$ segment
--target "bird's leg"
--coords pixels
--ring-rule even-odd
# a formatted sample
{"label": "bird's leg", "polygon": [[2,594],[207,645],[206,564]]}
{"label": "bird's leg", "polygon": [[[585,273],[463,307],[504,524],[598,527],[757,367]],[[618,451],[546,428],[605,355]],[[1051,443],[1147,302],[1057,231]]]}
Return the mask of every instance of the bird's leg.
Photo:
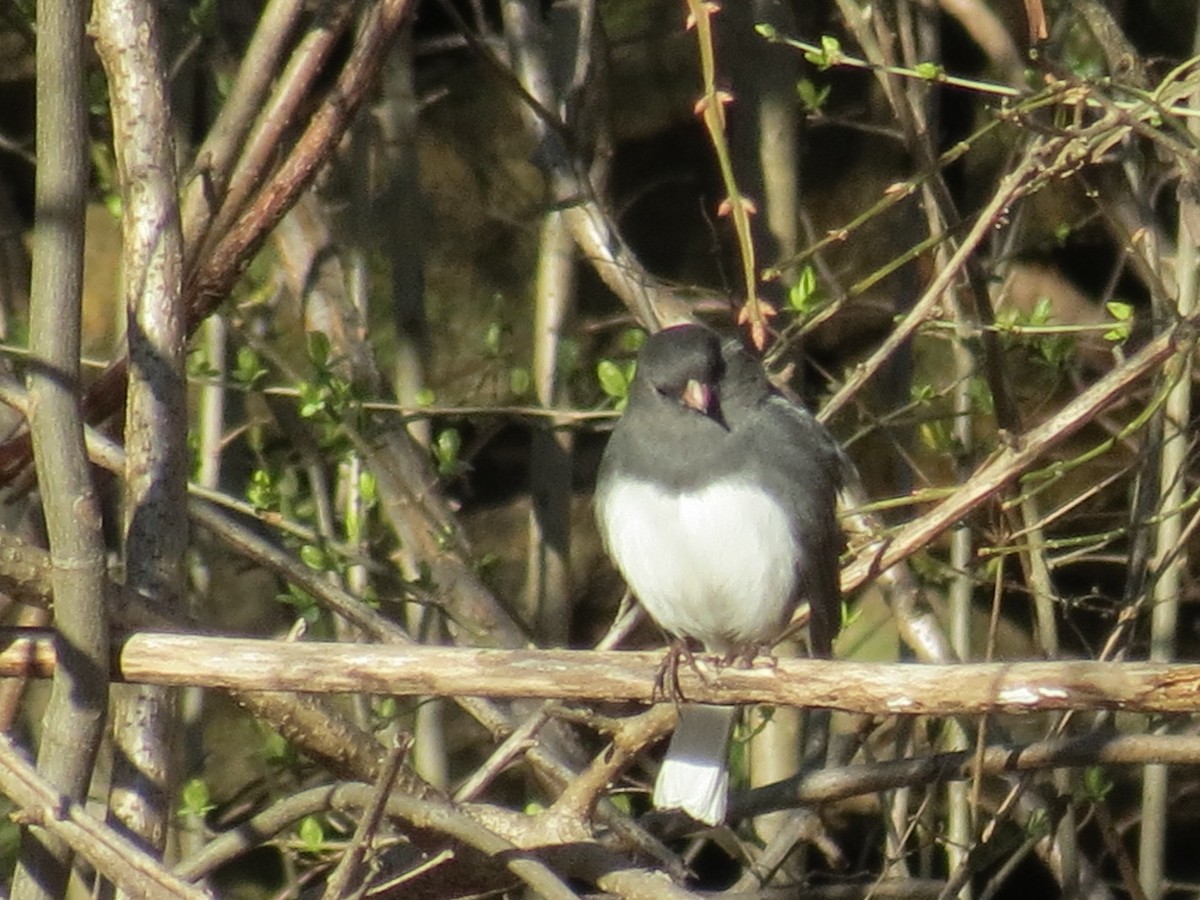
{"label": "bird's leg", "polygon": [[727,653],[723,660],[723,665],[732,665],[740,669],[747,669],[757,667],[775,669],[778,665],[778,658],[771,652],[768,645],[748,644],[734,649]]}
{"label": "bird's leg", "polygon": [[730,649],[722,659],[722,666],[734,666],[740,669],[751,668],[755,659],[760,653],[761,647],[752,643]]}
{"label": "bird's leg", "polygon": [[681,660],[685,660],[700,678],[704,677],[698,666],[694,655],[685,638],[675,637],[671,642],[657,673],[652,698],[671,699],[675,704],[684,700],[679,680],[679,668]]}

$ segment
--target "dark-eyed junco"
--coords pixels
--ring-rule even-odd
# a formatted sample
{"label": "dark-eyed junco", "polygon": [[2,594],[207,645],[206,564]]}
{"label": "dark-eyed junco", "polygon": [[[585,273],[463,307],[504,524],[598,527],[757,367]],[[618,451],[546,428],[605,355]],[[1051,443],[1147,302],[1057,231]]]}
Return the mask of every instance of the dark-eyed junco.
{"label": "dark-eyed junco", "polygon": [[[709,652],[748,658],[778,637],[802,599],[811,605],[810,642],[814,655],[829,656],[839,620],[838,557],[844,542],[836,519],[836,502],[846,459],[828,431],[806,410],[785,398],[770,384],[760,363],[737,343],[702,326],[682,324],[651,336],[641,351],[626,407],[601,461],[596,492],[597,519],[606,548],[637,598],[660,627],[680,639],[697,639]],[[686,704],[655,784],[655,806],[682,809],[698,820],[713,825],[724,820],[728,784],[727,757],[736,708]]]}

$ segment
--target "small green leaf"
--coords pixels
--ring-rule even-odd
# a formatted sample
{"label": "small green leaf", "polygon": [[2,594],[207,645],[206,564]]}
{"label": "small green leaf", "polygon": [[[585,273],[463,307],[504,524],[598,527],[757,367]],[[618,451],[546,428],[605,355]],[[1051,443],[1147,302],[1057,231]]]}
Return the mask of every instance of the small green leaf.
{"label": "small green leaf", "polygon": [[529,393],[531,386],[531,375],[526,367],[512,367],[509,372],[509,382],[510,392],[517,397],[523,397]]}
{"label": "small green leaf", "polygon": [[796,88],[798,97],[806,112],[817,112],[823,107],[831,93],[831,86],[827,85],[818,86],[810,80],[805,78],[798,82]]}
{"label": "small green leaf", "polygon": [[801,315],[808,315],[821,304],[822,298],[817,283],[815,269],[810,265],[806,265],[800,271],[796,281],[788,291],[788,305],[792,310]]}
{"label": "small green leaf", "polygon": [[238,349],[236,357],[236,364],[231,376],[246,387],[253,387],[257,381],[266,375],[266,371],[257,353],[251,347],[243,346]]}
{"label": "small green leaf", "polygon": [[1119,321],[1127,321],[1131,319],[1133,314],[1133,307],[1128,303],[1121,301],[1111,301],[1105,304],[1107,310],[1113,318]]}
{"label": "small green leaf", "polygon": [[305,816],[300,825],[298,831],[300,839],[306,850],[311,853],[317,853],[321,851],[325,841],[324,828],[316,816]]}
{"label": "small green leaf", "polygon": [[944,69],[941,65],[931,62],[920,62],[915,67],[915,71],[918,77],[928,80],[936,80],[942,77],[944,73]]}
{"label": "small green leaf", "polygon": [[921,442],[926,448],[935,453],[950,453],[954,447],[953,435],[946,419],[931,419],[918,424],[918,435]]}
{"label": "small green leaf", "polygon": [[433,452],[440,474],[446,477],[451,477],[459,473],[459,455],[461,448],[461,436],[455,428],[447,428],[438,433],[433,444]]}
{"label": "small green leaf", "polygon": [[1132,330],[1133,318],[1133,307],[1128,303],[1121,301],[1111,301],[1106,304],[1106,309],[1115,321],[1114,326],[1105,331],[1103,335],[1104,339],[1113,343],[1122,343],[1128,339]]}
{"label": "small green leaf", "polygon": [[359,475],[358,480],[358,491],[363,503],[368,507],[374,506],[378,501],[378,485],[376,477],[372,472],[363,470]]}
{"label": "small green leaf", "polygon": [[319,384],[311,382],[303,382],[297,387],[300,401],[299,414],[304,418],[313,418],[327,409],[329,395],[327,390]]}
{"label": "small green leaf", "polygon": [[281,497],[278,487],[271,473],[263,469],[256,469],[251,475],[246,494],[248,502],[257,509],[263,511],[274,511],[279,509]]}
{"label": "small green leaf", "polygon": [[207,783],[202,778],[191,778],[183,786],[181,792],[181,814],[186,816],[203,817],[214,808]]}
{"label": "small green leaf", "polygon": [[753,27],[757,34],[768,40],[774,40],[777,36],[777,29],[771,23],[758,23]]}
{"label": "small green leaf", "polygon": [[1105,801],[1114,786],[1106,771],[1098,766],[1091,766],[1084,769],[1083,789],[1087,799],[1094,803],[1101,803]]}
{"label": "small green leaf", "polygon": [[614,400],[621,401],[627,399],[630,381],[624,369],[613,360],[603,359],[597,364],[597,375],[601,388],[608,397]]}
{"label": "small green leaf", "polygon": [[627,816],[632,815],[634,811],[630,796],[628,793],[618,791],[606,794],[606,800],[612,803],[615,808]]}
{"label": "small green leaf", "polygon": [[645,343],[648,338],[647,334],[644,330],[637,328],[630,328],[623,331],[619,338],[619,346],[622,351],[628,353],[637,353]]}
{"label": "small green leaf", "polygon": [[436,393],[431,389],[426,387],[418,390],[415,397],[415,400],[418,406],[425,407],[434,405],[436,401]]}
{"label": "small green leaf", "polygon": [[1047,836],[1051,833],[1051,823],[1048,815],[1045,809],[1039,808],[1033,810],[1025,823],[1025,832],[1028,838],[1039,840]]}
{"label": "small green leaf", "polygon": [[311,595],[292,585],[288,585],[286,593],[277,594],[275,598],[277,602],[293,607],[301,618],[311,625],[318,621],[321,617],[322,609]]}
{"label": "small green leaf", "polygon": [[318,546],[310,544],[306,544],[301,548],[299,553],[301,561],[312,570],[322,572],[330,570],[330,560],[328,555],[324,549]]}
{"label": "small green leaf", "polygon": [[1029,317],[1030,324],[1037,326],[1043,326],[1048,324],[1051,318],[1053,310],[1053,306],[1051,298],[1045,295],[1040,295],[1036,301],[1033,309]]}
{"label": "small green leaf", "polygon": [[820,42],[821,51],[809,51],[804,54],[806,60],[819,68],[825,70],[841,62],[842,53],[839,40],[831,35],[822,35]]}

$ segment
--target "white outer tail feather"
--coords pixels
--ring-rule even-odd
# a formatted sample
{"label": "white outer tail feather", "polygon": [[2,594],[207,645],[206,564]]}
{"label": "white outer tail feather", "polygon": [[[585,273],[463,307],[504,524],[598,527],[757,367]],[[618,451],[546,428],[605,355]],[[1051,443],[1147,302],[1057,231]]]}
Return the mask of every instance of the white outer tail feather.
{"label": "white outer tail feather", "polygon": [[728,794],[728,755],[734,722],[738,714],[738,707],[689,704],[681,707],[679,722],[658,773],[653,796],[654,806],[661,809],[681,809],[698,821],[714,826],[724,821]]}

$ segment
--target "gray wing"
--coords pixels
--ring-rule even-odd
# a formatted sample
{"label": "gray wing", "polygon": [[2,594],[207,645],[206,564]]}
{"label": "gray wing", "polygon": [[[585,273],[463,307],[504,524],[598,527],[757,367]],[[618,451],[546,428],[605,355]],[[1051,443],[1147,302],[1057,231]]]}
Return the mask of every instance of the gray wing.
{"label": "gray wing", "polygon": [[829,657],[840,624],[841,604],[839,581],[839,558],[846,543],[837,519],[837,496],[853,466],[828,430],[806,410],[773,391],[760,408],[760,415],[772,422],[773,428],[757,428],[753,446],[767,464],[764,469],[773,490],[787,505],[803,555],[798,567],[799,594],[811,604],[810,639],[814,656]]}

